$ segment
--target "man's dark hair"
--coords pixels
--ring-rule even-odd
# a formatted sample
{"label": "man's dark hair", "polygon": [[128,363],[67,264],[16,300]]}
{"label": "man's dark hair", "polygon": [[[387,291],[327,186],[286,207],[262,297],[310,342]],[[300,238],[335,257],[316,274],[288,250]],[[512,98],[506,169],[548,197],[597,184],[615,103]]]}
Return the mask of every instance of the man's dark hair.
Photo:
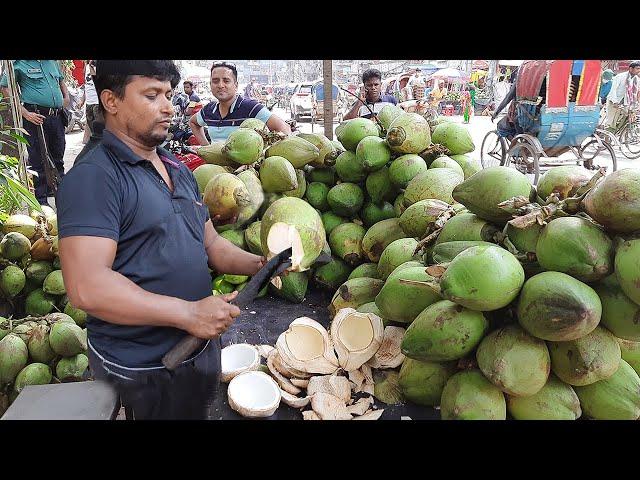
{"label": "man's dark hair", "polygon": [[235,65],[224,62],[215,62],[211,67],[211,72],[216,68],[226,68],[232,71],[235,80],[237,83],[238,78],[236,66]]}
{"label": "man's dark hair", "polygon": [[[136,65],[138,61],[122,61],[121,67],[114,62],[99,61],[96,68],[96,74],[94,81],[98,97],[100,97],[101,92],[106,89],[111,90],[120,100],[124,97],[126,85],[131,82],[136,75],[141,75],[163,81],[170,81],[172,89],[176,87],[180,80],[180,74],[175,64],[172,60],[148,60],[146,61],[140,61],[140,65]],[[104,112],[104,107],[100,101],[100,110]],[[142,73],[133,73],[137,71]]]}
{"label": "man's dark hair", "polygon": [[629,68],[635,68],[640,67],[640,61],[634,61],[629,64]]}
{"label": "man's dark hair", "polygon": [[188,84],[189,85],[193,88],[193,82],[189,81],[190,80],[186,80],[183,82],[183,86]]}
{"label": "man's dark hair", "polygon": [[375,78],[379,78],[377,79],[382,80],[382,75],[380,71],[376,69],[367,69],[362,75],[362,82],[365,83],[369,80]]}

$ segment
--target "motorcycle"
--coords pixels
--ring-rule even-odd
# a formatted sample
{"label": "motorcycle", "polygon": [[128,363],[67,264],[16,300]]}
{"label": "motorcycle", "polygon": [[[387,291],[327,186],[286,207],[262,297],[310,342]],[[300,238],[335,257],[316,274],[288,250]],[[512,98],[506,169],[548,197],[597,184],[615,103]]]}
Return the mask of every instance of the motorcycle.
{"label": "motorcycle", "polygon": [[70,99],[69,106],[65,110],[68,120],[68,124],[65,128],[65,134],[72,132],[76,125],[82,130],[84,130],[86,123],[86,112],[84,106],[79,106],[83,104],[82,99],[84,95],[82,88],[67,87]]}

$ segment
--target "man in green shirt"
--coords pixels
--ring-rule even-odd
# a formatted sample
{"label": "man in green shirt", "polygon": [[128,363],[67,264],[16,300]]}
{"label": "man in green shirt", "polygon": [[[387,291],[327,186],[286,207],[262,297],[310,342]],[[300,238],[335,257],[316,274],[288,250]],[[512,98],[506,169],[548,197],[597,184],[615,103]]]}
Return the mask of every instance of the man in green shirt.
{"label": "man in green shirt", "polygon": [[[64,176],[64,165],[63,161],[65,146],[65,138],[63,116],[63,107],[69,106],[69,96],[59,64],[56,60],[14,60],[15,79],[20,90],[21,112],[24,120],[23,126],[29,135],[28,157],[30,166],[39,175],[34,178],[35,196],[41,205],[47,205],[47,197],[54,193],[49,191],[45,178],[44,167],[44,149],[40,142],[44,139],[48,151],[60,175]],[[0,80],[0,86],[5,96],[9,97],[8,83],[6,72]],[[39,132],[41,127],[43,135]]]}

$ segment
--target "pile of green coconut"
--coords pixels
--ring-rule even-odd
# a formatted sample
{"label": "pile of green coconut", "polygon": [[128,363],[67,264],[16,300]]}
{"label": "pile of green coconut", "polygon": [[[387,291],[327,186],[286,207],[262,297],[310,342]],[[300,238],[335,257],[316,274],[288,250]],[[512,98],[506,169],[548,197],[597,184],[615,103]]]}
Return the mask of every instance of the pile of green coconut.
{"label": "pile of green coconut", "polygon": [[30,215],[17,214],[9,216],[2,224],[0,247],[0,416],[26,386],[83,380],[88,374],[86,319],[85,311],[73,307],[67,298],[57,248],[57,216],[50,207],[43,207],[42,212],[33,211]]}

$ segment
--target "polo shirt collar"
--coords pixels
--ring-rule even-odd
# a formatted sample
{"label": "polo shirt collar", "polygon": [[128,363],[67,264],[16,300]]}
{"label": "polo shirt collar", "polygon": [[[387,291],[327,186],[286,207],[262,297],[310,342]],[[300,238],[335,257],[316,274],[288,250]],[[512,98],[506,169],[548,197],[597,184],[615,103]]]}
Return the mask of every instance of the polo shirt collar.
{"label": "polo shirt collar", "polygon": [[[147,160],[133,153],[130,147],[123,142],[114,134],[106,128],[103,131],[102,143],[113,152],[118,160],[126,162],[130,164],[134,165]],[[179,168],[180,163],[170,151],[160,147],[156,147],[157,153],[164,162],[175,168]]]}

